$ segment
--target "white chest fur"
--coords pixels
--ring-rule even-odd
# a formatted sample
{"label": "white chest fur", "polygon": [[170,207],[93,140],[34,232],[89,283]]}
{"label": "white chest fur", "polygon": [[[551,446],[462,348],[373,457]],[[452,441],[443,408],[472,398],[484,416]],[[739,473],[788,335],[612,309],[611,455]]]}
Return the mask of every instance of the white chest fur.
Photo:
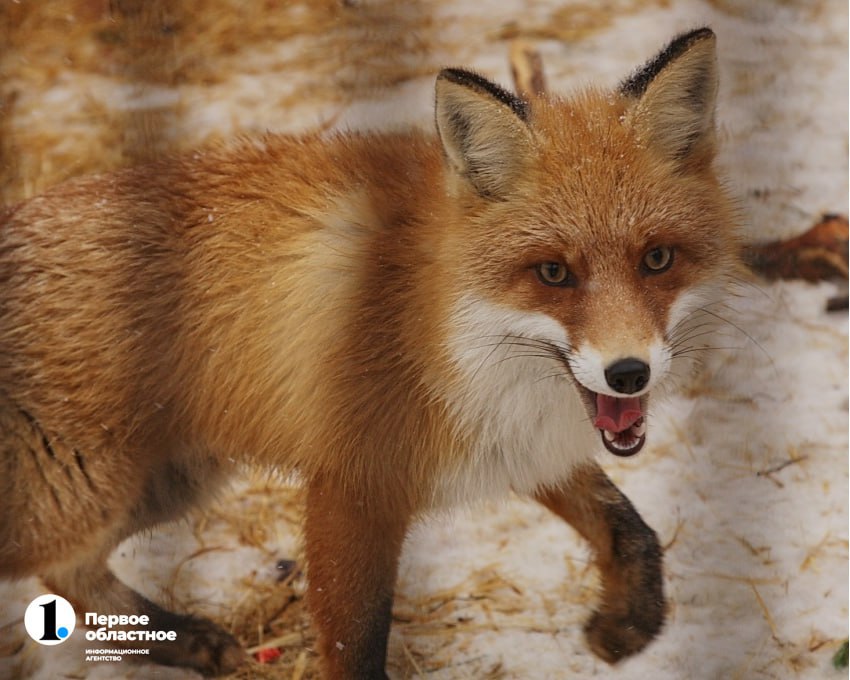
{"label": "white chest fur", "polygon": [[528,493],[544,484],[553,484],[568,477],[575,465],[593,456],[599,448],[599,440],[565,368],[551,351],[545,350],[543,342],[566,349],[568,341],[566,332],[560,324],[544,314],[520,312],[468,296],[461,299],[452,316],[452,333],[448,342],[450,355],[458,370],[459,379],[447,388],[446,397],[453,415],[465,433],[471,433],[472,449],[441,479],[434,503],[440,505],[502,495],[512,489],[520,493]]}

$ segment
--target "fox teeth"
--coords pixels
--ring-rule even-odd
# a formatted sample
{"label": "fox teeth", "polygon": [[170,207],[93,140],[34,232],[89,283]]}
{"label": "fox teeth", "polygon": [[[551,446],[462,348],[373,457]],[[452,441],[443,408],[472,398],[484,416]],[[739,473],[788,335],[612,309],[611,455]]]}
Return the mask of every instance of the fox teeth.
{"label": "fox teeth", "polygon": [[606,440],[613,443],[615,441],[616,435],[616,434],[611,432],[607,430],[602,430],[604,436]]}
{"label": "fox teeth", "polygon": [[631,429],[631,434],[636,437],[642,437],[646,432],[646,425],[645,420],[642,419],[638,424],[634,425]]}

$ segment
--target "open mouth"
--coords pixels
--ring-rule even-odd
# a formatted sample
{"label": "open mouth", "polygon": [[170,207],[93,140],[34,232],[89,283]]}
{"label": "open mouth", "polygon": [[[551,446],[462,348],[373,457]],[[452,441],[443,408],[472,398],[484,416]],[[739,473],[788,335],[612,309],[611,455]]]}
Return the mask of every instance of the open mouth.
{"label": "open mouth", "polygon": [[613,454],[622,457],[633,456],[641,450],[646,440],[646,424],[645,411],[646,397],[614,397],[593,392],[582,387],[587,407],[594,425],[600,432],[602,441],[606,449]]}

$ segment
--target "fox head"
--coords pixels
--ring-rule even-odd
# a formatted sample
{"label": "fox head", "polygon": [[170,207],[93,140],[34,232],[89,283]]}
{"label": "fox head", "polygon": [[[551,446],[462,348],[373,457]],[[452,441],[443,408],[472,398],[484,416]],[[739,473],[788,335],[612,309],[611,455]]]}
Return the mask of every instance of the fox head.
{"label": "fox head", "polygon": [[735,213],[714,172],[717,75],[714,33],[706,27],[680,36],[611,92],[588,89],[566,100],[542,95],[523,100],[473,73],[454,69],[442,70],[436,82],[436,123],[447,166],[446,187],[456,214],[443,248],[457,285],[447,344],[463,385],[462,410],[468,420],[481,416],[501,398],[505,407],[482,428],[507,429],[510,409],[520,409],[532,428],[560,401],[566,415],[573,404],[585,422],[572,425],[598,434],[608,450],[623,457],[637,453],[646,441],[648,395],[691,354],[736,263]]}

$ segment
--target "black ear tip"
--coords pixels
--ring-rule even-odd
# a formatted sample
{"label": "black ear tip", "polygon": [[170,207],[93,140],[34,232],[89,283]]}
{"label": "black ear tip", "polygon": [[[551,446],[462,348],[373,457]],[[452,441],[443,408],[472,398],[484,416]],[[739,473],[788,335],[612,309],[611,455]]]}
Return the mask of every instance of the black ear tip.
{"label": "black ear tip", "polygon": [[464,84],[470,81],[476,81],[484,78],[479,74],[467,69],[456,67],[447,67],[440,70],[437,78],[451,81],[460,84]]}
{"label": "black ear tip", "polygon": [[458,85],[482,91],[503,90],[482,75],[474,71],[462,68],[454,67],[442,68],[437,77],[437,81],[445,80]]}
{"label": "black ear tip", "polygon": [[620,92],[626,96],[641,97],[648,85],[666,66],[681,56],[696,44],[708,40],[714,41],[716,37],[714,31],[708,27],[701,27],[677,36],[652,59],[646,64],[635,72],[620,85]]}
{"label": "black ear tip", "polygon": [[702,27],[678,35],[672,39],[668,45],[661,52],[662,55],[669,55],[670,58],[674,58],[682,54],[698,43],[710,40],[713,41],[717,38],[714,32],[710,27]]}
{"label": "black ear tip", "polygon": [[477,92],[491,97],[510,108],[518,116],[526,122],[528,117],[528,106],[526,102],[505,89],[497,85],[478,73],[460,68],[444,68],[438,73],[437,82],[445,80],[457,85],[468,88]]}
{"label": "black ear tip", "polygon": [[717,37],[711,28],[706,26],[694,30],[680,35],[674,42],[677,40],[684,40],[689,45],[702,40]]}

